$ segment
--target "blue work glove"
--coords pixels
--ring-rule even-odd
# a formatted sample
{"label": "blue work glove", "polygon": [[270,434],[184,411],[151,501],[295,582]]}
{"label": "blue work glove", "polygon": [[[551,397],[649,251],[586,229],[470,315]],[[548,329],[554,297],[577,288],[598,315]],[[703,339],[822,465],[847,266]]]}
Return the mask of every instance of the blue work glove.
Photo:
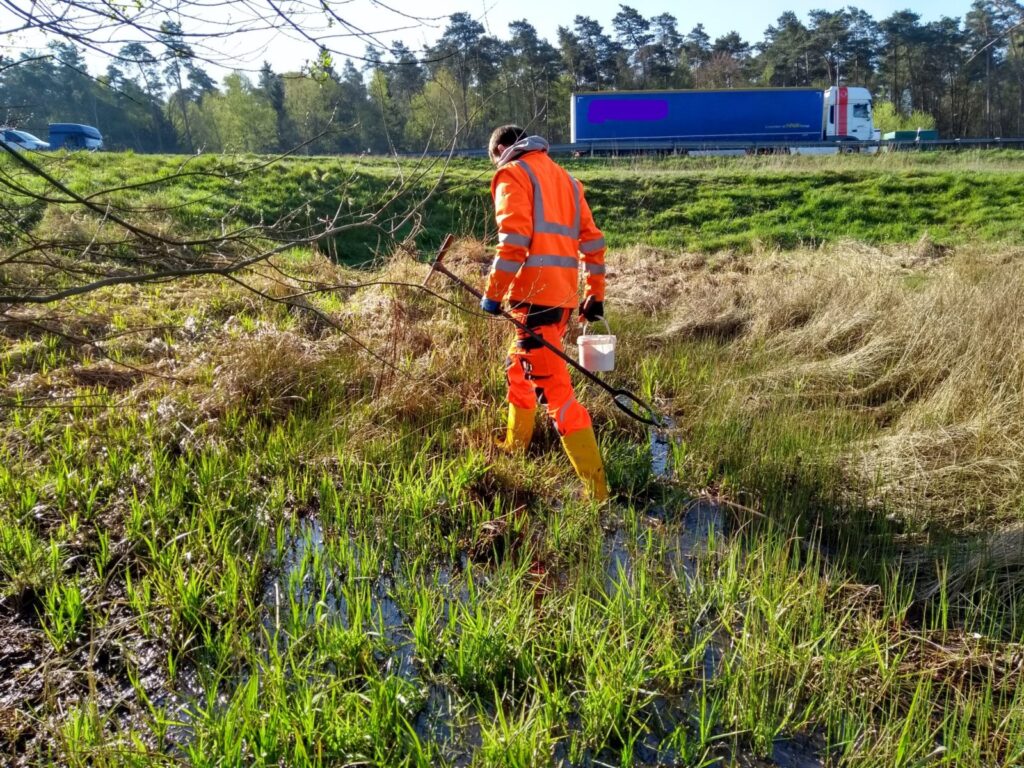
{"label": "blue work glove", "polygon": [[480,300],[480,308],[485,312],[492,315],[499,315],[501,312],[501,301],[495,301],[485,296]]}
{"label": "blue work glove", "polygon": [[596,300],[594,296],[588,296],[579,306],[579,313],[582,318],[588,322],[594,322],[604,317],[604,313],[603,302]]}

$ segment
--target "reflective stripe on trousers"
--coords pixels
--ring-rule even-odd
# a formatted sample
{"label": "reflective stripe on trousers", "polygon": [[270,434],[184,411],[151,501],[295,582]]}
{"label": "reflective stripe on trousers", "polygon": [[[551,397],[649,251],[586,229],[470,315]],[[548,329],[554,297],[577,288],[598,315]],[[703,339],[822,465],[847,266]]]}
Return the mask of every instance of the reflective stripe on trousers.
{"label": "reflective stripe on trousers", "polygon": [[[517,329],[515,338],[509,352],[507,368],[508,401],[520,409],[531,409],[537,403],[545,408],[560,435],[564,436],[592,426],[591,418],[585,407],[576,400],[566,362],[523,331]],[[558,321],[533,328],[536,333],[560,350],[572,310],[564,309]],[[527,307],[511,309],[512,316],[521,322],[526,323]]]}

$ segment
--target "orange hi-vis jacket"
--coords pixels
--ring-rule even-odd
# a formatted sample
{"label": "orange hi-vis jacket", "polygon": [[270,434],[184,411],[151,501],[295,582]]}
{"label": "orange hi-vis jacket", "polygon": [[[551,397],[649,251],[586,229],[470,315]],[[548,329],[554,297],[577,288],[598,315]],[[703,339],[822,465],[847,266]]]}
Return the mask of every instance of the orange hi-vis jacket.
{"label": "orange hi-vis jacket", "polygon": [[528,304],[552,307],[575,308],[579,302],[580,258],[587,274],[584,298],[592,296],[603,302],[605,289],[605,243],[584,197],[582,184],[548,157],[548,142],[539,136],[529,136],[507,148],[500,159],[491,187],[494,200],[499,242],[485,292],[488,298],[500,302],[507,295],[512,306]]}

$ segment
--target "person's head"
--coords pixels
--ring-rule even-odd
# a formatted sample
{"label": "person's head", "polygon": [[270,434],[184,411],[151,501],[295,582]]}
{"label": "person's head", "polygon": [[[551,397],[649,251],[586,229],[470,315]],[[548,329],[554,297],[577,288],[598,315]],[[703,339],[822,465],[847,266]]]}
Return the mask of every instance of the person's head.
{"label": "person's head", "polygon": [[526,131],[522,128],[513,124],[507,124],[494,129],[489,140],[488,151],[491,162],[497,164],[499,158],[506,149],[521,140],[526,136]]}

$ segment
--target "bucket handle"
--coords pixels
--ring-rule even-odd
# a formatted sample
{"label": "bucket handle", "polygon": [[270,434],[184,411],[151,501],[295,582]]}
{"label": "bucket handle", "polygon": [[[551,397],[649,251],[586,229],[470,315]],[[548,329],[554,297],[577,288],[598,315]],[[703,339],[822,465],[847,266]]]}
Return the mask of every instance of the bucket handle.
{"label": "bucket handle", "polygon": [[[606,335],[611,335],[610,327],[607,320],[604,316],[598,318],[599,321],[604,323],[605,327]],[[582,324],[582,328],[583,332],[582,335],[586,336],[589,323],[585,320]]]}

